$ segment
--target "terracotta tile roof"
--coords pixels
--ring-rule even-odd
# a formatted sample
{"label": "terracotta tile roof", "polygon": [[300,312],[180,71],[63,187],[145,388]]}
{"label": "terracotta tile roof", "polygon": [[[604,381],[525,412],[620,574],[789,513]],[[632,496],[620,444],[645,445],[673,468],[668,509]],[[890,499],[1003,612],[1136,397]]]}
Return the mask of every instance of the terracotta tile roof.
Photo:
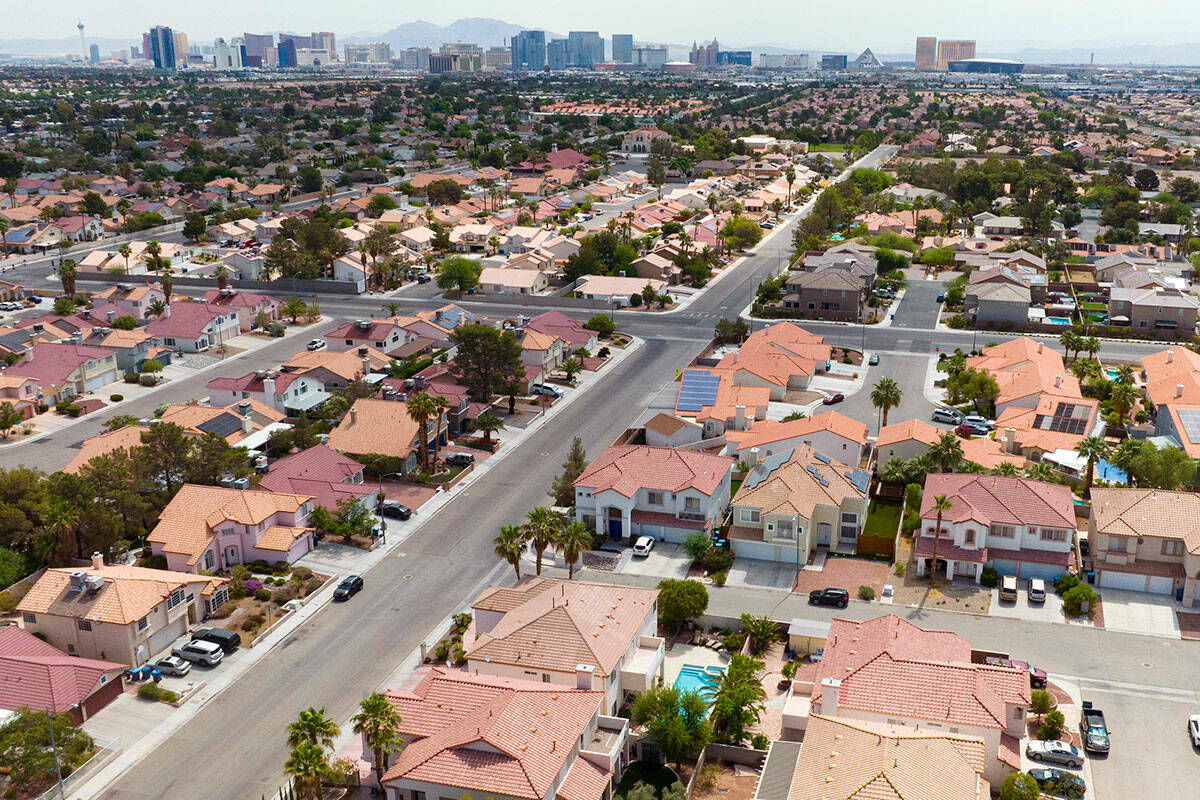
{"label": "terracotta tile roof", "polygon": [[195,403],[175,404],[168,406],[160,417],[163,422],[177,425],[184,429],[198,434],[212,432],[219,435],[230,427],[236,425],[236,429],[223,436],[229,444],[235,444],[246,437],[240,423],[242,416],[239,406],[242,402],[250,402],[251,431],[261,430],[272,423],[281,421],[285,418],[283,414],[255,399],[250,398],[224,407],[199,405]]}
{"label": "terracotta tile roof", "polygon": [[[719,380],[716,395],[711,405],[702,405],[699,411],[692,411],[678,407],[683,396],[681,392],[677,397],[677,413],[682,416],[692,416],[701,421],[712,419],[722,422],[735,418],[738,404],[744,406],[747,420],[751,421],[765,415],[770,402],[770,387],[735,385],[734,370],[703,370],[712,375],[717,375]],[[730,431],[726,433],[739,433],[736,431]]]}
{"label": "terracotta tile roof", "polygon": [[1001,405],[1035,394],[1050,393],[1066,398],[1081,398],[1078,381],[1065,367],[1061,355],[1051,347],[1028,337],[1022,337],[985,348],[980,356],[968,358],[966,362],[968,367],[987,371],[996,379],[1000,392],[996,402]]}
{"label": "terracotta tile roof", "polygon": [[[161,544],[164,552],[183,554],[189,556],[188,565],[194,565],[210,542],[217,534],[217,528],[226,521],[252,526],[265,522],[278,513],[295,514],[304,503],[310,500],[309,496],[251,489],[242,490],[227,488],[185,484],[161,513],[158,523],[147,538],[148,542]],[[281,539],[281,534],[275,534],[270,541],[275,544]]]}
{"label": "terracotta tile roof", "polygon": [[801,516],[809,520],[817,506],[831,506],[838,509],[846,499],[855,500],[865,498],[869,475],[861,473],[863,482],[861,489],[845,476],[848,472],[853,474],[852,468],[821,455],[810,445],[796,447],[789,458],[781,462],[774,458],[756,465],[751,471],[733,499],[732,505],[759,509],[763,513],[776,513]]}
{"label": "terracotta tile roof", "polygon": [[931,446],[938,441],[943,431],[920,419],[912,419],[892,424],[886,426],[879,431],[875,444],[877,449],[902,442],[915,441]]}
{"label": "terracotta tile roof", "polygon": [[506,678],[443,672],[437,668],[424,673],[412,691],[390,691],[386,694],[401,716],[400,734],[412,740],[382,778],[385,783],[401,780],[419,781],[462,790],[530,800],[543,800],[573,752],[573,746],[586,731],[603,702],[604,692],[574,690]]}
{"label": "terracotta tile roof", "polygon": [[118,663],[70,656],[15,625],[0,627],[0,709],[14,710],[22,706],[40,710],[50,708],[56,713],[65,712],[82,703],[100,684],[101,679],[116,680],[128,666]]}
{"label": "terracotta tile roof", "polygon": [[[202,585],[202,595],[210,595],[215,588],[226,583],[226,579],[129,566],[105,566],[98,570],[68,567],[48,569],[25,596],[17,608],[22,612],[41,613],[82,618],[108,623],[130,624],[144,617],[175,590],[190,585]],[[87,595],[69,592],[71,572],[84,571],[90,576],[98,575],[104,578],[105,587],[96,592]]]}
{"label": "terracotta tile roof", "polygon": [[582,323],[571,318],[559,311],[549,311],[532,318],[525,328],[556,336],[573,345],[582,345],[598,335],[595,332],[585,329]]}
{"label": "terracotta tile roof", "polygon": [[419,426],[408,414],[406,404],[402,402],[360,398],[329,436],[328,446],[341,452],[360,455],[377,454],[401,458],[408,458],[419,446],[417,441]]}
{"label": "terracotta tile roof", "polygon": [[978,464],[989,469],[997,468],[1001,463],[1009,462],[1015,464],[1019,467],[1024,467],[1026,460],[1025,456],[1019,453],[1007,453],[1001,442],[985,437],[978,437],[961,441],[964,459]]}
{"label": "terracotta tile roof", "polygon": [[[967,548],[956,544],[943,536],[937,547],[937,555],[939,560],[952,560],[957,562],[974,563],[987,563],[990,557],[990,549],[986,547],[974,548]],[[933,557],[933,536],[922,532],[920,536],[914,537],[913,552],[917,557]],[[1021,557],[1017,560],[1026,560]]]}
{"label": "terracotta tile roof", "polygon": [[597,800],[604,797],[614,774],[585,758],[577,758],[558,789],[557,797],[563,800]]}
{"label": "terracotta tile roof", "polygon": [[645,428],[661,435],[666,436],[672,435],[689,424],[688,422],[675,416],[664,413],[659,413],[644,423]]}
{"label": "terracotta tile roof", "polygon": [[951,508],[943,513],[943,522],[958,522],[972,520],[988,526],[993,524],[1045,526],[1075,530],[1073,498],[1070,488],[1063,485],[1034,481],[1026,478],[969,474],[929,474],[926,479],[920,515],[924,519],[932,519],[935,515],[932,509],[935,496],[945,495],[952,504]]}
{"label": "terracotta tile roof", "polygon": [[612,446],[587,467],[574,484],[599,492],[611,489],[627,497],[633,497],[639,489],[651,489],[675,492],[694,489],[706,495],[712,495],[734,464],[735,459],[698,452],[640,445]]}
{"label": "terracotta tile roof", "polygon": [[541,351],[550,350],[559,339],[557,335],[542,332],[526,328],[521,338],[521,344],[524,350]]}
{"label": "terracotta tile roof", "polygon": [[[1015,439],[1022,450],[1033,448],[1048,452],[1058,449],[1074,449],[1092,428],[1098,413],[1099,401],[1095,399],[1059,396],[1054,394],[1043,394],[1035,407],[1031,409],[1012,406],[1004,409],[996,419],[996,427],[999,432],[1010,427],[1016,431]],[[1049,430],[1058,408],[1065,405],[1075,407],[1075,413],[1086,413],[1086,417],[1074,417],[1085,420],[1082,433],[1076,434]]]}
{"label": "terracotta tile roof", "polygon": [[290,550],[295,541],[308,534],[310,529],[292,526],[272,525],[263,531],[256,543],[255,548],[275,551],[286,552]]}
{"label": "terracotta tile roof", "polygon": [[915,732],[911,728],[889,726],[885,724],[812,715],[809,719],[787,800],[985,800],[990,796],[989,785],[982,777],[986,761],[984,742],[980,739],[956,734]]}
{"label": "terracotta tile roof", "polygon": [[78,474],[88,462],[97,457],[119,450],[126,450],[141,444],[141,434],[149,430],[149,426],[131,425],[100,434],[85,439],[80,450],[61,471],[70,474]]}
{"label": "terracotta tile roof", "polygon": [[1146,536],[1158,538],[1182,540],[1188,552],[1193,555],[1200,554],[1200,528],[1195,524],[1200,517],[1200,494],[1147,489],[1094,488],[1092,494],[1092,516],[1097,532],[1121,536]]}
{"label": "terracotta tile roof", "polygon": [[592,664],[603,677],[609,675],[629,648],[647,617],[653,617],[658,590],[559,580],[541,579],[523,582],[513,589],[488,588],[472,606],[476,608],[486,608],[498,602],[508,605],[503,618],[488,632],[479,636],[467,649],[468,659],[520,666],[524,668],[573,672],[578,664]]}
{"label": "terracotta tile roof", "polygon": [[862,445],[867,441],[869,430],[864,423],[854,420],[836,411],[830,411],[807,418],[783,422],[772,420],[764,420],[756,423],[746,432],[737,437],[737,449],[739,453],[754,447],[764,448],[773,443],[823,432],[829,432]]}

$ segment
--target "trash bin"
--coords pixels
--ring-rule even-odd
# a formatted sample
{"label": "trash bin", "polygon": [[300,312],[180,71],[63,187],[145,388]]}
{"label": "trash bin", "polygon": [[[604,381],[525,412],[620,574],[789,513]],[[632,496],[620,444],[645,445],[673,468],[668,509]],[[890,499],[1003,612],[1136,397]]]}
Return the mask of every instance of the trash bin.
{"label": "trash bin", "polygon": [[1095,584],[1095,571],[1089,571],[1086,573],[1087,583],[1090,584]]}
{"label": "trash bin", "polygon": [[151,670],[150,676],[155,684],[161,682],[163,676],[161,670],[157,668]]}

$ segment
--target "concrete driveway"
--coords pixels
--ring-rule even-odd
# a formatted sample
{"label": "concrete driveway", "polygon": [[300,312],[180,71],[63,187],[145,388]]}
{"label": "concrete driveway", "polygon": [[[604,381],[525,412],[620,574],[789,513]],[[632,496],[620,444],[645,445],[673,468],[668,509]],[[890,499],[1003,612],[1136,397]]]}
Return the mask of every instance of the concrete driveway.
{"label": "concrete driveway", "polygon": [[769,588],[790,590],[794,583],[797,569],[795,564],[743,558],[738,558],[727,574],[727,585],[757,588]]}
{"label": "concrete driveway", "polygon": [[1101,592],[1103,616],[1106,630],[1176,638],[1180,638],[1180,632],[1175,613],[1176,604],[1171,595],[1157,595],[1122,590],[1106,589]]}
{"label": "concrete driveway", "polygon": [[1045,603],[1029,603],[1026,590],[1028,583],[1022,581],[1016,602],[1000,601],[999,590],[994,588],[991,592],[991,600],[988,615],[1037,622],[1065,623],[1069,621],[1063,612],[1061,598],[1051,590],[1047,592]]}
{"label": "concrete driveway", "polygon": [[633,557],[631,547],[624,551],[615,571],[622,574],[652,576],[664,579],[680,579],[686,577],[691,560],[683,550],[681,545],[662,541],[658,541],[647,557]]}

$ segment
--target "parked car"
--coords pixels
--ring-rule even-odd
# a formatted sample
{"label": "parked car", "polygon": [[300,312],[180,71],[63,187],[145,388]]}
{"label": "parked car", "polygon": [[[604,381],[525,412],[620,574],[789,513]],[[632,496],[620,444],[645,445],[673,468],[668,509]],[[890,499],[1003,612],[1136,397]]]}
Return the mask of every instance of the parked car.
{"label": "parked car", "polygon": [[173,655],[191,662],[211,666],[216,666],[223,660],[224,652],[220,646],[211,642],[196,640],[192,640],[186,643],[181,643],[174,646],[171,651]]}
{"label": "parked car", "polygon": [[987,436],[990,431],[986,428],[969,424],[961,424],[956,427],[954,432],[962,438],[968,439],[974,436]]}
{"label": "parked car", "polygon": [[878,353],[872,353],[869,358],[868,363],[871,366],[879,365],[880,360]]}
{"label": "parked car", "polygon": [[989,431],[995,429],[995,423],[987,418],[977,414],[973,414],[965,416],[962,423],[982,428]]}
{"label": "parked car", "polygon": [[338,601],[344,601],[349,599],[355,594],[361,591],[364,586],[364,582],[362,576],[351,575],[341,581],[334,591],[333,596],[333,600]]}
{"label": "parked car", "polygon": [[235,239],[228,238],[221,241],[218,246],[221,248],[232,248],[237,247],[238,243]]}
{"label": "parked car", "polygon": [[221,628],[202,628],[192,632],[193,640],[207,641],[219,645],[227,655],[237,649],[241,643],[240,635],[236,632]]}
{"label": "parked car", "polygon": [[846,608],[848,604],[849,594],[845,589],[837,588],[827,588],[823,589],[811,591],[809,595],[809,605],[815,605],[832,606],[840,608]]}
{"label": "parked car", "polygon": [[557,387],[549,384],[538,383],[531,385],[531,394],[538,396],[544,396],[556,398],[561,398],[563,395],[563,391]]}
{"label": "parked car", "polygon": [[326,343],[324,339],[317,338],[309,341],[306,347],[307,351],[314,351],[326,348]]}
{"label": "parked car", "polygon": [[464,468],[469,466],[474,463],[474,456],[469,453],[458,452],[446,456],[444,460],[446,464]]}
{"label": "parked car", "polygon": [[1188,722],[1188,731],[1191,742],[1194,747],[1200,748],[1200,714],[1194,714],[1189,717]]}
{"label": "parked car", "polygon": [[392,517],[402,520],[408,520],[412,514],[411,508],[396,502],[384,502],[380,508],[380,512],[383,516]]}
{"label": "parked car", "polygon": [[999,594],[999,599],[1003,601],[1016,602],[1018,595],[1018,588],[1017,577],[1010,575],[1006,575],[1001,578]]}
{"label": "parked car", "polygon": [[1045,687],[1047,680],[1047,673],[1043,670],[1039,669],[1026,662],[1012,659],[993,656],[989,656],[984,660],[985,665],[1009,667],[1024,670],[1029,673],[1032,688],[1041,688]]}
{"label": "parked car", "polygon": [[1027,591],[1027,598],[1029,603],[1044,603],[1046,598],[1046,588],[1044,579],[1039,578],[1030,579]]}
{"label": "parked car", "polygon": [[188,661],[176,656],[166,656],[150,662],[150,666],[158,670],[165,675],[177,677],[182,677],[188,674],[191,668],[191,663]]}
{"label": "parked car", "polygon": [[824,405],[831,405],[839,403],[845,399],[844,394],[839,392],[823,398],[822,403]]}
{"label": "parked car", "polygon": [[944,302],[945,300],[945,295],[943,294],[939,294],[936,299],[936,302],[940,304]]}
{"label": "parked car", "polygon": [[417,283],[422,284],[429,283],[432,279],[430,275],[423,273],[417,276],[416,279]]}
{"label": "parked car", "polygon": [[639,557],[647,557],[655,545],[655,538],[648,536],[641,536],[636,541],[633,547],[633,555]]}
{"label": "parked car", "polygon": [[1067,742],[1061,741],[1041,741],[1035,740],[1028,742],[1026,749],[1026,755],[1032,760],[1040,762],[1057,763],[1072,769],[1079,768],[1084,762],[1084,753],[1080,750]]}
{"label": "parked car", "polygon": [[1028,774],[1035,779],[1040,787],[1044,787],[1048,782],[1054,788],[1062,788],[1073,785],[1076,790],[1077,796],[1082,796],[1086,789],[1085,781],[1079,776],[1061,769],[1053,768],[1038,768],[1029,770]]}
{"label": "parked car", "polygon": [[955,409],[943,408],[935,408],[930,416],[932,421],[958,425],[962,424],[963,420],[963,415]]}
{"label": "parked car", "polygon": [[1109,734],[1103,712],[1099,709],[1095,708],[1090,701],[1083,701],[1080,728],[1084,747],[1087,751],[1105,753],[1109,752],[1110,746]]}

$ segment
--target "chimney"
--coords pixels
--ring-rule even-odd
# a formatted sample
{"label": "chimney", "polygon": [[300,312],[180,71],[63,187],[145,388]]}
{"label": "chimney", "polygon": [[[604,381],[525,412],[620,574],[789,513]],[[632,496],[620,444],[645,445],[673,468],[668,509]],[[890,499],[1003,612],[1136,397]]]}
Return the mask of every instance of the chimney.
{"label": "chimney", "polygon": [[268,403],[272,403],[275,393],[275,379],[273,373],[268,373],[268,375],[263,378],[262,382],[264,390]]}
{"label": "chimney", "polygon": [[1043,352],[1044,347],[1043,343],[1039,342],[1038,344],[1038,348],[1037,350],[1038,354],[1042,354]]}
{"label": "chimney", "polygon": [[1055,388],[1060,388],[1062,384],[1062,375],[1055,375]]}
{"label": "chimney", "polygon": [[99,570],[104,567],[104,560],[103,555],[97,551],[91,555],[91,559],[92,569]]}
{"label": "chimney", "polygon": [[110,323],[114,320],[115,312],[111,309],[106,312],[106,321]]}
{"label": "chimney", "polygon": [[753,447],[749,450],[749,455],[747,461],[750,467],[754,467],[759,462],[759,448]]}
{"label": "chimney", "polygon": [[821,681],[821,692],[820,703],[822,716],[836,716],[838,709],[838,701],[841,683],[840,680],[832,678],[823,678]]}
{"label": "chimney", "polygon": [[368,356],[364,355],[361,362],[362,366],[362,374],[364,378],[371,373],[371,367],[370,360]]}
{"label": "chimney", "polygon": [[1183,388],[1183,384],[1181,383],[1176,385],[1175,394],[1175,398],[1179,398],[1182,396]]}
{"label": "chimney", "polygon": [[352,426],[356,423],[357,413],[357,409],[352,406],[349,412]]}
{"label": "chimney", "polygon": [[1015,454],[1018,453],[1018,449],[1015,436],[1015,428],[1009,427],[1005,429],[1005,442],[1004,451]]}
{"label": "chimney", "polygon": [[253,432],[253,422],[252,418],[248,413],[241,418],[241,429],[244,434],[248,435]]}
{"label": "chimney", "polygon": [[589,664],[582,664],[577,664],[575,669],[576,675],[576,688],[583,690],[591,690],[593,687],[592,683],[594,674],[594,667]]}
{"label": "chimney", "polygon": [[735,408],[735,421],[734,428],[740,431],[746,429],[746,416],[745,414],[746,408],[744,404],[738,404]]}

